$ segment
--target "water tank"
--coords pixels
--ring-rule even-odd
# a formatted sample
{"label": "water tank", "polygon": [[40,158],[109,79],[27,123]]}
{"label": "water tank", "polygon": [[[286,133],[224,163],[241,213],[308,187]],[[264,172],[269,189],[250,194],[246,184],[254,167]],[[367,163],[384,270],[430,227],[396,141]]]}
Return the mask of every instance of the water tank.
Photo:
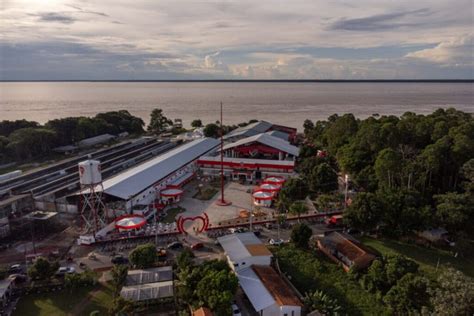
{"label": "water tank", "polygon": [[87,161],[80,162],[78,165],[79,169],[80,183],[82,185],[91,185],[100,183],[102,180],[100,165],[100,162],[96,160],[85,160]]}

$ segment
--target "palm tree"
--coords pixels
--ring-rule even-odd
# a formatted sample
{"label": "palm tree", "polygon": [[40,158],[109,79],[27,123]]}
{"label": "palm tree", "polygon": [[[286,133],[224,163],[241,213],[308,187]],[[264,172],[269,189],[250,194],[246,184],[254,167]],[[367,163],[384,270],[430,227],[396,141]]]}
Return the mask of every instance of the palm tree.
{"label": "palm tree", "polygon": [[122,287],[125,283],[128,272],[128,267],[125,265],[114,265],[112,269],[111,268],[112,283],[114,290],[114,296],[116,296],[119,294]]}
{"label": "palm tree", "polygon": [[289,210],[290,214],[297,215],[298,219],[298,222],[300,222],[300,215],[306,213],[308,209],[306,204],[304,202],[298,201],[296,202],[295,202],[291,205]]}
{"label": "palm tree", "polygon": [[308,306],[311,311],[316,310],[320,313],[324,315],[339,315],[339,312],[341,312],[342,308],[337,301],[337,300],[330,297],[322,291],[318,290],[313,292],[306,292],[304,299],[304,303]]}

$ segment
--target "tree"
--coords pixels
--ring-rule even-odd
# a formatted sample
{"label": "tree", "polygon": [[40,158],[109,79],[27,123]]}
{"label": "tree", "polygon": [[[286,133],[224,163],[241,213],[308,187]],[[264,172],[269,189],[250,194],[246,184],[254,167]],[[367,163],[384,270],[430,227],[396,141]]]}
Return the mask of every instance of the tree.
{"label": "tree", "polygon": [[336,299],[332,298],[328,295],[322,291],[318,290],[306,293],[304,299],[304,303],[309,307],[310,311],[315,310],[324,315],[339,315],[340,312],[342,312],[342,308]]}
{"label": "tree", "polygon": [[111,281],[114,291],[114,296],[120,295],[119,294],[122,287],[125,283],[127,275],[128,275],[128,267],[124,265],[114,265],[111,270],[112,281]]}
{"label": "tree", "polygon": [[291,178],[287,180],[282,188],[279,193],[279,198],[288,203],[286,206],[287,207],[293,202],[298,200],[302,200],[306,198],[309,192],[308,185],[303,179],[298,177],[299,178]]}
{"label": "tree", "polygon": [[51,149],[56,145],[56,134],[54,131],[44,128],[22,128],[24,129],[19,129],[10,134],[9,139],[8,149],[15,153],[17,160],[30,159],[44,156],[50,153]]}
{"label": "tree", "polygon": [[219,133],[220,128],[217,124],[211,123],[206,125],[203,131],[206,138],[207,137],[211,137],[216,138],[220,136]]}
{"label": "tree", "polygon": [[194,254],[191,249],[187,248],[186,248],[177,256],[176,260],[178,271],[184,270],[185,268],[193,266],[193,262]]}
{"label": "tree", "polygon": [[326,193],[331,192],[338,189],[338,176],[336,171],[327,163],[321,163],[314,167],[308,176],[309,184],[310,189],[315,192],[321,192]]}
{"label": "tree", "polygon": [[445,227],[450,231],[454,233],[463,230],[467,232],[471,231],[474,227],[474,198],[469,194],[463,194],[450,192],[442,195],[436,195],[434,196],[437,202],[435,216],[439,224]]}
{"label": "tree", "polygon": [[346,211],[344,215],[344,221],[351,227],[364,231],[370,231],[376,229],[378,224],[381,220],[383,211],[384,211],[382,203],[376,194],[370,193],[361,192],[356,195],[353,201]]}
{"label": "tree", "polygon": [[160,134],[164,132],[171,124],[172,126],[172,121],[166,117],[164,115],[162,109],[155,108],[151,113],[150,123],[149,123],[148,127],[148,131],[152,132],[156,134]]}
{"label": "tree", "polygon": [[310,239],[312,235],[312,231],[310,227],[303,223],[297,223],[292,229],[291,236],[291,240],[297,247],[304,248],[308,248],[309,239]]}
{"label": "tree", "polygon": [[230,306],[231,304],[238,286],[238,280],[234,273],[228,270],[222,270],[218,271],[208,271],[197,285],[196,293],[198,298],[201,302],[219,315],[233,315]]}
{"label": "tree", "polygon": [[29,269],[28,272],[29,277],[34,280],[47,280],[49,279],[55,274],[59,267],[59,264],[56,262],[52,264],[46,259],[42,257],[39,257]]}
{"label": "tree", "polygon": [[425,278],[412,273],[407,273],[402,278],[397,281],[396,285],[391,288],[383,298],[384,303],[388,305],[395,315],[405,315],[418,313],[425,307],[429,305],[428,282]]}
{"label": "tree", "polygon": [[8,137],[10,134],[19,129],[30,128],[37,128],[40,126],[39,123],[32,121],[28,121],[24,119],[20,120],[11,121],[7,120],[4,120],[0,122],[0,135],[3,136]]}
{"label": "tree", "polygon": [[145,244],[137,246],[134,250],[130,253],[129,258],[132,264],[138,268],[149,268],[153,266],[157,259],[157,252],[154,245],[149,243],[150,244]]}
{"label": "tree", "polygon": [[431,303],[434,309],[434,314],[443,316],[454,315],[470,315],[474,314],[474,280],[461,272],[452,268],[448,268],[439,275],[437,285],[430,288],[429,292],[431,296]]}
{"label": "tree", "polygon": [[109,315],[120,316],[126,316],[131,315],[131,314],[134,310],[134,305],[132,301],[124,299],[123,297],[119,296],[117,296],[112,302],[112,304],[109,309],[108,312]]}
{"label": "tree", "polygon": [[194,128],[199,128],[203,126],[203,124],[201,120],[200,119],[196,119],[191,122],[191,126]]}
{"label": "tree", "polygon": [[298,217],[298,221],[300,217],[300,216],[308,211],[308,209],[305,203],[300,201],[299,201],[292,203],[289,209],[289,213]]}

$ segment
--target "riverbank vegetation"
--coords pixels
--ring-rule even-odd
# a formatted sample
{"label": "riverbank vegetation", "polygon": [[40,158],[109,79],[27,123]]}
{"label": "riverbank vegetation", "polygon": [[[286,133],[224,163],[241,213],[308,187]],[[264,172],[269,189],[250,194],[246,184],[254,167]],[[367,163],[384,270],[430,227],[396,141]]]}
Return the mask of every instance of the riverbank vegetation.
{"label": "riverbank vegetation", "polygon": [[[472,245],[474,234],[474,121],[473,115],[452,109],[439,109],[431,114],[424,115],[407,112],[400,117],[375,115],[365,119],[357,119],[351,114],[333,115],[326,120],[314,122],[307,120],[304,124],[305,142],[301,150],[302,154],[300,168],[301,173],[306,175],[314,173],[324,174],[322,166],[329,165],[339,172],[350,176],[352,187],[356,193],[345,215],[345,220],[348,225],[366,232],[372,231],[391,237],[405,236],[415,231],[441,227],[447,229],[459,246],[459,255],[470,255],[474,253]],[[318,156],[318,150],[328,153],[322,157]]]}

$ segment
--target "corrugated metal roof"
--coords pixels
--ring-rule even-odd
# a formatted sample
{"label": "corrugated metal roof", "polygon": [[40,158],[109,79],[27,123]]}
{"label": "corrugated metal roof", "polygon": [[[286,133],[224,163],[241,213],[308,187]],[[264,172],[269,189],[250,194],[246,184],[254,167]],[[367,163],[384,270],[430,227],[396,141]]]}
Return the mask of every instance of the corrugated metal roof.
{"label": "corrugated metal roof", "polygon": [[270,131],[266,132],[266,134],[282,139],[286,141],[290,140],[289,139],[289,134],[281,131],[273,130],[274,131]]}
{"label": "corrugated metal roof", "polygon": [[251,267],[238,271],[237,275],[241,287],[244,291],[252,304],[255,310],[258,312],[277,303],[274,298],[266,288],[260,279]]}
{"label": "corrugated metal roof", "polygon": [[266,132],[267,131],[273,126],[273,124],[269,122],[265,121],[260,121],[253,123],[243,127],[238,128],[230,132],[223,137],[224,139],[228,139],[236,137],[247,137]]}
{"label": "corrugated metal roof", "polygon": [[230,149],[239,146],[254,142],[257,142],[268,146],[282,151],[295,156],[299,156],[299,148],[290,144],[290,143],[284,140],[274,136],[272,136],[266,133],[263,133],[248,137],[226,145],[224,146],[224,150]]}
{"label": "corrugated metal roof", "polygon": [[130,270],[126,278],[126,282],[125,282],[127,286],[158,282],[169,281],[173,279],[173,272],[171,266],[166,266],[164,267],[152,268],[148,269]]}
{"label": "corrugated metal roof", "polygon": [[[231,261],[238,261],[245,258],[253,256],[252,255],[246,246],[249,245],[260,245],[263,243],[251,231],[246,233],[236,233],[217,238],[220,244]],[[262,256],[272,256],[271,253]]]}
{"label": "corrugated metal roof", "polygon": [[150,283],[141,285],[127,286],[122,287],[122,289],[120,293],[123,298],[134,301],[143,301],[156,299],[161,298],[172,297],[174,292],[173,289],[173,281],[167,281],[163,282]]}
{"label": "corrugated metal roof", "polygon": [[219,145],[219,141],[211,138],[198,139],[178,147],[153,159],[117,175],[103,182],[104,193],[127,200],[135,196],[157,182],[161,180],[182,167],[213,149]]}

